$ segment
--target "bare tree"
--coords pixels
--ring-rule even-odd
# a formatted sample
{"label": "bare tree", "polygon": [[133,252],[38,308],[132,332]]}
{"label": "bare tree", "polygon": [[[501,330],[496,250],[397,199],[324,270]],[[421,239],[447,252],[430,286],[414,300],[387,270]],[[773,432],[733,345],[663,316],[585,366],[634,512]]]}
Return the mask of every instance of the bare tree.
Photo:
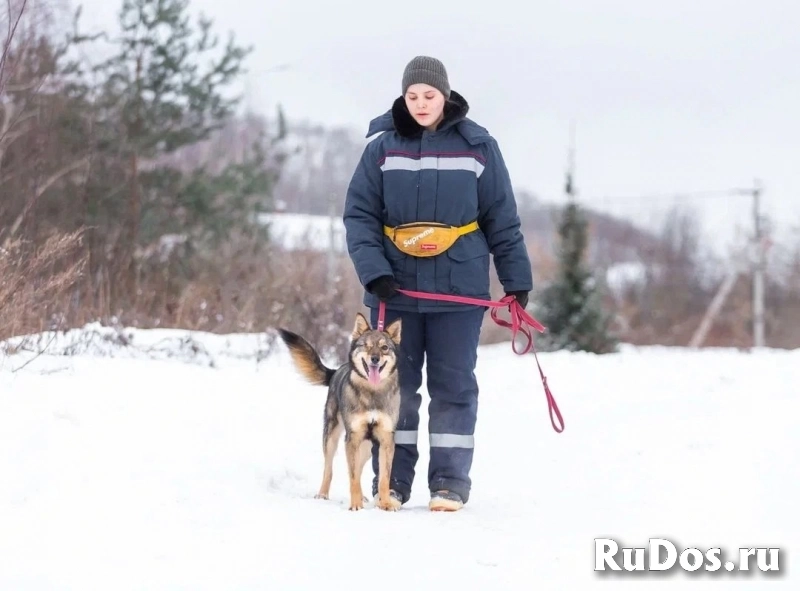
{"label": "bare tree", "polygon": [[20,0],[17,4],[16,9],[12,4],[12,0],[7,0],[6,4],[7,10],[6,37],[2,47],[2,55],[0,55],[0,96],[3,95],[6,85],[8,72],[7,65],[14,37],[27,5],[27,0]]}

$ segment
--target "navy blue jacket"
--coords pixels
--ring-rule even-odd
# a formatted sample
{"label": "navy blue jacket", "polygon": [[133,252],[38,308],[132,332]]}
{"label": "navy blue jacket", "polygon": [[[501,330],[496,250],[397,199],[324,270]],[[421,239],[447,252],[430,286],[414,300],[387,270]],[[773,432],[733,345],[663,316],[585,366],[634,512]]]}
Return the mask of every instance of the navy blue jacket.
{"label": "navy blue jacket", "polygon": [[[390,110],[372,120],[366,137],[383,132],[368,143],[354,173],[347,192],[343,215],[348,251],[362,286],[383,275],[393,275],[401,287],[406,289],[490,299],[490,252],[494,257],[495,269],[505,292],[532,290],[532,273],[508,172],[496,141],[485,129],[466,117],[468,105],[461,95],[451,92],[443,121],[433,133],[418,125],[407,110],[403,97],[397,99]],[[438,222],[460,226],[478,220],[480,230],[461,236],[446,252],[432,257],[419,258],[403,254],[383,232],[383,227],[412,222]],[[398,293],[387,302],[387,308],[420,312],[464,309],[464,305],[412,298]],[[367,291],[364,298],[364,305],[373,308],[379,303],[377,297]]]}

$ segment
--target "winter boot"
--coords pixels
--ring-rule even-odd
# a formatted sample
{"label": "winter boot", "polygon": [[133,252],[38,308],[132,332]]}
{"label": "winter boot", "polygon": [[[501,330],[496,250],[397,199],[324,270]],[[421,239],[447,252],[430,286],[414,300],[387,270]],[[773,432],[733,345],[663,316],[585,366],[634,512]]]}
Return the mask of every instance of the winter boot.
{"label": "winter boot", "polygon": [[[392,510],[399,510],[403,504],[401,495],[392,489],[389,493]],[[378,499],[377,493],[373,498],[373,502],[377,505]]]}
{"label": "winter boot", "polygon": [[429,504],[429,509],[432,511],[441,511],[454,512],[460,510],[464,504],[461,496],[453,492],[445,490],[433,492]]}

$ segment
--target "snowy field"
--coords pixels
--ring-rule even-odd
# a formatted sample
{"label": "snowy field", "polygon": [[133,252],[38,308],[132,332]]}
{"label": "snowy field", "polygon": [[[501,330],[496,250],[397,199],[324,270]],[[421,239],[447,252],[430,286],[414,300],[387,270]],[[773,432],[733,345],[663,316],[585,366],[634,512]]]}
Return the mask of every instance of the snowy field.
{"label": "snowy field", "polygon": [[[427,509],[425,436],[413,499],[400,512],[348,511],[344,453],[337,455],[331,501],[314,500],[322,469],[320,430],[324,390],[302,383],[280,347],[271,358],[257,359],[264,336],[216,336],[162,330],[129,332],[133,340],[125,347],[71,333],[50,344],[50,355],[17,354],[0,359],[0,590],[252,590],[328,589],[403,590],[776,589],[800,589],[800,480],[799,476],[800,352],[627,349],[618,355],[546,354],[539,356],[567,426],[561,435],[553,430],[533,357],[514,356],[508,343],[482,348],[477,371],[482,389],[471,502],[458,514],[431,514]],[[679,547],[719,548],[736,561],[739,547],[780,547],[780,574],[764,574],[752,560],[750,573],[698,572],[599,574],[594,571],[594,538],[610,536],[622,544],[644,546],[651,537],[666,537]]]}

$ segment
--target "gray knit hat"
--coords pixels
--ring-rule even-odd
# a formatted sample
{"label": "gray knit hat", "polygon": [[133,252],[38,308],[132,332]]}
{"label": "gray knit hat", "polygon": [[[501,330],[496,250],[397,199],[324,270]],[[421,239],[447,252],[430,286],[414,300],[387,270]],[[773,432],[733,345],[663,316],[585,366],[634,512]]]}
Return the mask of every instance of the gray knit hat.
{"label": "gray knit hat", "polygon": [[446,99],[450,97],[450,87],[447,72],[442,62],[436,58],[425,56],[417,56],[408,63],[404,71],[402,79],[402,94],[405,94],[409,86],[418,83],[423,83],[432,86],[442,92]]}

